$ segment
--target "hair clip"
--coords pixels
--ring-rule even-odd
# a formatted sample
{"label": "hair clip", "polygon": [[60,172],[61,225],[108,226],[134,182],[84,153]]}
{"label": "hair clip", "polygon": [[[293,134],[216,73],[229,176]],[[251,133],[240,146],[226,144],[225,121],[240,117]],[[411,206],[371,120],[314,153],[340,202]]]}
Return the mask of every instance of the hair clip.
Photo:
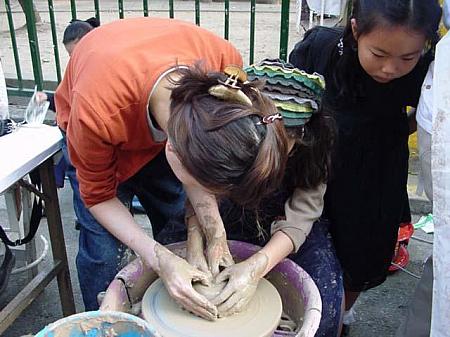
{"label": "hair clip", "polygon": [[219,80],[219,82],[223,84],[232,88],[238,89],[242,88],[241,87],[237,85],[238,81],[242,83],[246,83],[247,81],[247,75],[245,71],[239,67],[234,65],[230,65],[226,67],[225,66],[224,73],[229,76],[225,82]]}
{"label": "hair clip", "polygon": [[248,106],[252,106],[252,102],[248,96],[242,91],[239,82],[243,83],[247,83],[247,75],[240,67],[236,66],[228,66],[224,69],[224,73],[228,76],[227,77],[226,81],[218,80],[220,84],[213,86],[208,90],[209,94],[217,98],[227,101],[231,101],[243,104]]}
{"label": "hair clip", "polygon": [[281,114],[282,113],[276,113],[274,114],[273,114],[262,117],[261,121],[257,123],[257,125],[261,125],[266,124],[264,125],[270,124],[277,120],[282,120],[283,118]]}

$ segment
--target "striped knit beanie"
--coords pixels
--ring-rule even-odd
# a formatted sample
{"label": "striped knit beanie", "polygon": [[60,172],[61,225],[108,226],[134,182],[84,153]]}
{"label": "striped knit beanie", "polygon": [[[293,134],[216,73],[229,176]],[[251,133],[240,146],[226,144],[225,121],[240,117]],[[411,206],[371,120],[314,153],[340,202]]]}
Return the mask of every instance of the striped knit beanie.
{"label": "striped knit beanie", "polygon": [[277,108],[282,115],[284,123],[286,127],[297,127],[306,124],[314,113],[319,111],[322,97],[325,87],[325,82],[322,76],[316,73],[310,74],[296,68],[292,65],[279,59],[266,59],[261,62],[245,68],[249,81],[256,80],[262,80],[266,82],[265,86],[262,89],[262,93],[271,98]]}

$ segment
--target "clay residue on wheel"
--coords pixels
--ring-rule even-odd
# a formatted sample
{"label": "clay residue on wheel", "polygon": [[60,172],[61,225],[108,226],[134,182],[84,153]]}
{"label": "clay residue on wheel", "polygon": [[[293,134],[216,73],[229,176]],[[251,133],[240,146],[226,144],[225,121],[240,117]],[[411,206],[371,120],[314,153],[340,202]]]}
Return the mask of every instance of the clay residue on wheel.
{"label": "clay residue on wheel", "polygon": [[195,282],[193,285],[193,288],[202,295],[206,297],[209,300],[211,300],[218,296],[224,288],[228,282],[224,282],[218,283],[213,282],[209,285],[205,285],[199,282]]}

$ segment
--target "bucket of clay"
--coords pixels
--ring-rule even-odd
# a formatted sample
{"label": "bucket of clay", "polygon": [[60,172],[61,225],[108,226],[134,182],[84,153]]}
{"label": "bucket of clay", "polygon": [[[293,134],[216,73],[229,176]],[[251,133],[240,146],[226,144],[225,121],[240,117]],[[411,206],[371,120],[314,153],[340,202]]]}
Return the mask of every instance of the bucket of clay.
{"label": "bucket of clay", "polygon": [[70,316],[59,320],[49,325],[39,332],[35,337],[107,337],[111,336],[118,337],[160,337],[160,335],[145,321],[133,315],[121,312],[109,312],[91,311]]}

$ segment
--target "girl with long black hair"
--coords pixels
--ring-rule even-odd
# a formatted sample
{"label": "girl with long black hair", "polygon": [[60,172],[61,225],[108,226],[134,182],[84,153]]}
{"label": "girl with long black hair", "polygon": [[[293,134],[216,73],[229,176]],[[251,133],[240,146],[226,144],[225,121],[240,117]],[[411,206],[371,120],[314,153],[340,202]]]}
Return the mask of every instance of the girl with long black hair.
{"label": "girl with long black hair", "polygon": [[392,257],[400,223],[410,218],[406,187],[408,168],[408,136],[410,132],[406,107],[417,105],[421,86],[432,57],[431,47],[436,42],[441,9],[437,0],[354,0],[353,11],[344,29],[317,27],[307,32],[303,40],[296,45],[290,56],[290,62],[299,68],[309,72],[318,72],[324,75],[327,86],[323,103],[332,111],[337,123],[338,137],[333,160],[333,166],[325,198],[324,216],[331,222],[330,229],[339,260],[343,269],[346,295],[346,310],[350,309],[361,291],[377,286],[385,280]]}

